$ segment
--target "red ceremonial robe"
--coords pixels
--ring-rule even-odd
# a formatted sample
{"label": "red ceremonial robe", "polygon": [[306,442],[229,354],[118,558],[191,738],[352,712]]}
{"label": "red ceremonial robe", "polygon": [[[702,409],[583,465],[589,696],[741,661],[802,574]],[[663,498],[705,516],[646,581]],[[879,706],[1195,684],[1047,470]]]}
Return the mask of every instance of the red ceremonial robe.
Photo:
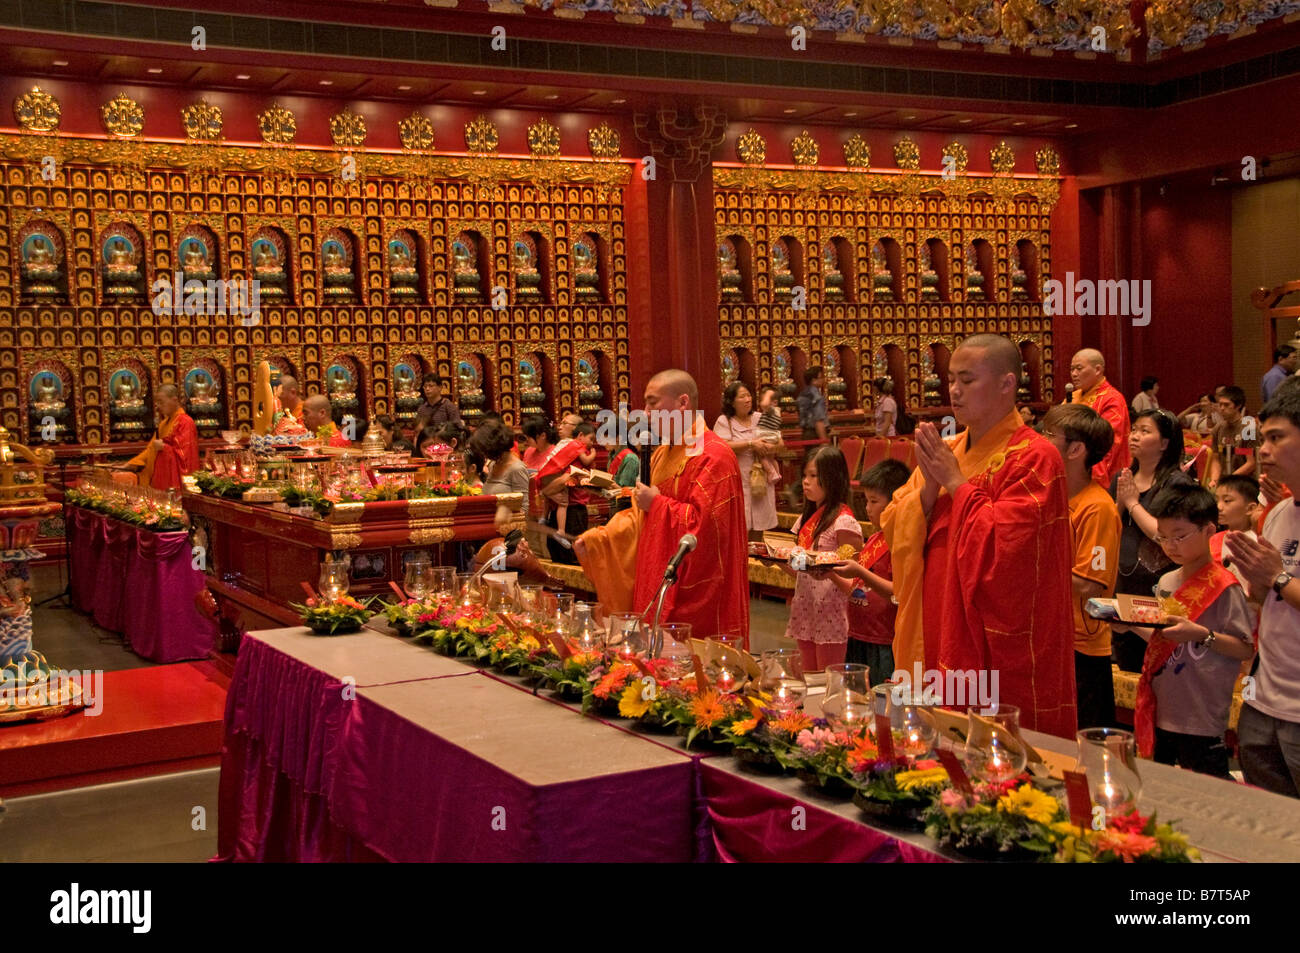
{"label": "red ceremonial robe", "polygon": [[154,450],[152,444],[129,462],[143,466],[138,479],[140,484],[161,490],[182,488],[182,475],[191,473],[199,468],[197,429],[191,417],[183,409],[179,409],[169,418],[159,423],[155,438],[161,438],[165,446],[160,450]]}
{"label": "red ceremonial robe", "polygon": [[[925,528],[923,582],[920,596],[926,667],[943,671],[997,670],[999,701],[1020,707],[1021,726],[1071,739],[1076,731],[1071,572],[1073,558],[1066,483],[1060,455],[1048,441],[1021,423],[1014,411],[975,447],[963,454],[979,459],[993,440],[1006,449],[988,454],[988,462],[952,495],[941,491]],[[894,561],[895,580],[908,569],[905,561]],[[887,533],[896,516],[886,511]],[[922,478],[918,467],[910,486]],[[900,599],[899,625],[905,622]],[[965,432],[955,440],[964,444]]]}
{"label": "red ceremonial robe", "polygon": [[667,591],[662,620],[692,624],[695,637],[726,633],[749,637],[748,556],[741,477],[735,454],[699,420],[693,449],[664,445],[655,450],[650,464],[653,483],[661,491],[646,514],[634,506],[611,517],[607,523],[582,535],[585,552],[580,561],[607,611],[644,611],[653,599],[667,565],[684,533],[695,534],[698,547],[681,562],[676,584]]}
{"label": "red ceremonial robe", "polygon": [[1073,401],[1092,408],[1111,424],[1113,432],[1113,442],[1111,450],[1104,459],[1093,467],[1092,478],[1104,488],[1109,488],[1113,477],[1131,464],[1129,406],[1122,394],[1103,377],[1093,388],[1086,392],[1074,392]]}

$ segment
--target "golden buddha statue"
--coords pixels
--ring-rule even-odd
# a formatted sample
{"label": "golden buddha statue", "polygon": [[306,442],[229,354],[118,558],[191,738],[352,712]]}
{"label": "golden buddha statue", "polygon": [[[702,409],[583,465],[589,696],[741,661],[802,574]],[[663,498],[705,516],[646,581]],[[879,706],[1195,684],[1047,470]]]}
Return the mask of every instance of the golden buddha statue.
{"label": "golden buddha statue", "polygon": [[143,406],[143,400],[138,396],[135,381],[128,375],[124,374],[120,377],[115,389],[112,403],[115,409],[121,410],[126,409],[137,409]]}
{"label": "golden buddha statue", "polygon": [[739,301],[743,298],[742,281],[742,276],[738,266],[737,253],[733,242],[729,239],[724,239],[719,243],[717,256],[719,279],[720,298],[722,302]]}
{"label": "golden buddha statue", "polygon": [[36,390],[36,399],[33,405],[35,410],[44,412],[51,411],[62,411],[66,405],[62,398],[62,385],[57,376],[49,372],[45,372],[39,379]]}
{"label": "golden buddha statue", "polygon": [[205,280],[214,276],[205,246],[199,240],[190,240],[186,245],[183,257],[182,270],[185,279]]}
{"label": "golden buddha statue", "polygon": [[322,264],[324,273],[325,293],[333,296],[349,295],[353,294],[353,275],[345,257],[343,249],[338,240],[330,240],[325,244]]}
{"label": "golden buddha statue", "polygon": [[337,404],[355,403],[356,396],[346,372],[342,368],[336,367],[331,370],[327,381],[328,395],[332,403]]}
{"label": "golden buddha statue", "polygon": [[30,245],[26,248],[22,265],[22,272],[28,283],[25,290],[29,294],[39,296],[49,296],[59,293],[55,281],[60,273],[52,241],[45,236],[38,233],[32,236]]}
{"label": "golden buddha statue", "polygon": [[514,242],[512,259],[515,279],[515,296],[522,300],[536,300],[542,297],[541,276],[536,264],[537,256],[536,248],[531,238],[525,237]]}
{"label": "golden buddha statue", "polygon": [[828,300],[839,301],[844,299],[844,277],[839,265],[837,249],[833,241],[827,240],[822,249],[824,297]]}
{"label": "golden buddha statue", "polygon": [[454,292],[458,300],[480,300],[482,296],[481,276],[478,267],[478,245],[473,236],[466,232],[461,232],[452,244],[454,279]]}
{"label": "golden buddha statue", "polygon": [[418,273],[410,251],[404,242],[395,240],[389,243],[390,290],[395,294],[409,296],[417,293]]}

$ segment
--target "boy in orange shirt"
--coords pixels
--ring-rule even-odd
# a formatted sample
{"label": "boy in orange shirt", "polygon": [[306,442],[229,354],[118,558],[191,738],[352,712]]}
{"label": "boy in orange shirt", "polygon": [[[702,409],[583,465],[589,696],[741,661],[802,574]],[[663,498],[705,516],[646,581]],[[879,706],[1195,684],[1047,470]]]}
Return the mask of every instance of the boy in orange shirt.
{"label": "boy in orange shirt", "polygon": [[1042,434],[1060,451],[1065,467],[1074,552],[1072,575],[1075,665],[1079,728],[1112,727],[1116,716],[1111,658],[1111,634],[1109,624],[1089,617],[1083,610],[1088,599],[1112,597],[1117,579],[1121,522],[1114,499],[1091,476],[1093,466],[1105,458],[1114,443],[1111,424],[1093,409],[1080,404],[1052,406],[1043,421]]}

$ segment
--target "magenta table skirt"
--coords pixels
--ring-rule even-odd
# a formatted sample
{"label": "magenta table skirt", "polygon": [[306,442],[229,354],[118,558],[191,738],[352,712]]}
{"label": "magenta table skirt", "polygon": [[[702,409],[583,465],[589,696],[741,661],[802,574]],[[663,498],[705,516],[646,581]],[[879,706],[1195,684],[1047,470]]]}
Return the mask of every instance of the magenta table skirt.
{"label": "magenta table skirt", "polygon": [[700,765],[704,800],[713,832],[717,859],[728,862],[841,862],[845,863],[946,862],[941,855],[908,842],[900,835],[882,830],[818,805],[801,796],[776,789],[740,774],[735,762],[730,758],[705,760]]}
{"label": "magenta table skirt", "polygon": [[91,615],[98,626],[123,635],[134,653],[148,660],[161,663],[204,658],[210,654],[217,633],[214,623],[200,614],[193,602],[205,585],[202,573],[192,567],[192,552],[186,532],[153,533],[85,508],[69,507],[68,543],[71,548],[71,594],[75,607]]}
{"label": "magenta table skirt", "polygon": [[[240,861],[686,861],[695,859],[693,761],[684,757],[654,768],[608,774],[561,784],[534,785],[376,703],[360,692],[347,699],[342,681],[254,638],[244,639],[227,699],[220,785],[218,859]],[[422,692],[439,693],[439,682],[488,679],[468,666],[463,674],[411,680]],[[489,821],[496,810],[510,822],[496,831]],[[555,706],[556,719],[582,717]]]}

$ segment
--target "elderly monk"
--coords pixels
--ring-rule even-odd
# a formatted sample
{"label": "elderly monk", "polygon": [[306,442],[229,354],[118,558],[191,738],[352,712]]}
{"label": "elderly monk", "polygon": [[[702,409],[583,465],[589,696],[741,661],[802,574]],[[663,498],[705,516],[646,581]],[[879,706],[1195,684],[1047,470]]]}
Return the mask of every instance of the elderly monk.
{"label": "elderly monk", "polygon": [[277,408],[272,419],[270,433],[276,436],[305,434],[308,430],[302,425],[303,405],[298,382],[291,375],[283,375],[280,379],[279,394],[277,400]]}
{"label": "elderly monk", "polygon": [[320,437],[330,447],[351,448],[351,443],[332,420],[332,406],[328,397],[319,393],[303,400],[302,423],[307,431]]}
{"label": "elderly monk", "polygon": [[[605,525],[582,534],[575,544],[575,552],[607,611],[643,611],[649,606],[683,534],[695,534],[699,544],[681,563],[677,581],[665,597],[662,620],[690,624],[696,637],[730,633],[747,639],[749,618],[747,541],[741,476],[735,453],[708,428],[698,409],[698,388],[693,378],[682,370],[667,370],[655,375],[645,387],[645,408],[663,443],[651,455],[651,485],[636,482],[633,508],[616,513]],[[682,427],[666,427],[663,420],[681,420]]]}
{"label": "elderly monk", "polygon": [[1093,479],[1103,487],[1109,488],[1114,476],[1131,464],[1131,454],[1129,445],[1130,423],[1128,403],[1120,392],[1106,380],[1104,356],[1096,349],[1082,349],[1072,357],[1070,372],[1074,389],[1071,402],[1090,407],[1110,423],[1114,437],[1112,448],[1105,458],[1092,469]]}
{"label": "elderly monk", "polygon": [[126,465],[141,467],[137,479],[139,484],[161,490],[178,489],[182,486],[182,476],[198,469],[198,437],[196,427],[192,419],[181,407],[178,388],[173,384],[164,384],[157,388],[156,403],[159,421],[155,435],[147,447]]}
{"label": "elderly monk", "polygon": [[[1019,706],[1023,726],[1068,738],[1074,737],[1076,716],[1071,605],[1071,532],[1062,459],[1051,443],[1023,424],[1014,402],[1022,368],[1019,350],[1010,340],[990,333],[967,337],[950,356],[949,384],[953,413],[965,430],[945,440],[931,422],[918,425],[916,432],[917,468],[883,513],[882,523],[893,561],[896,597],[899,603],[893,649],[897,666],[913,678],[916,665],[930,672],[989,672],[987,686],[996,686],[997,702]],[[944,675],[946,704],[962,703],[951,694],[958,680]],[[966,681],[966,703],[973,703],[970,681]]]}

